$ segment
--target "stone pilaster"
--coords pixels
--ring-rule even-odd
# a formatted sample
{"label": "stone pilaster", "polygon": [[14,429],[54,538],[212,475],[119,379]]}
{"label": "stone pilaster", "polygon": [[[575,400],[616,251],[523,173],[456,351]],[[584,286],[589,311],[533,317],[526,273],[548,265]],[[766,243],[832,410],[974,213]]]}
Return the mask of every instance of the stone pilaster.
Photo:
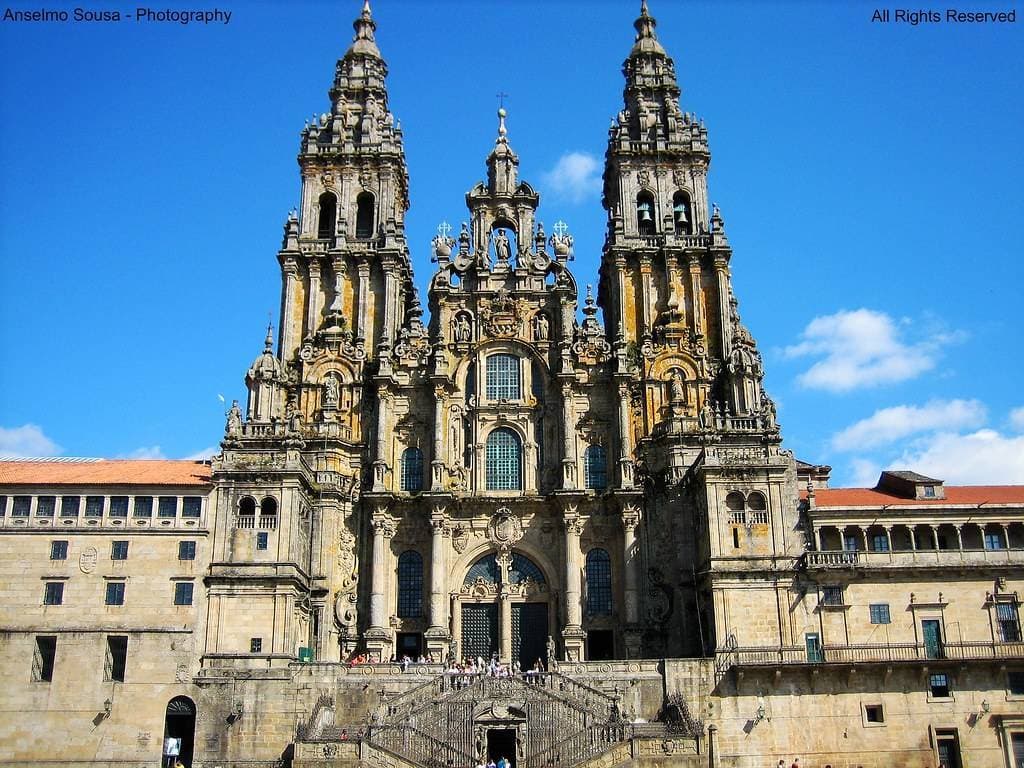
{"label": "stone pilaster", "polygon": [[566,624],[562,633],[566,660],[574,661],[583,660],[585,634],[582,628],[582,602],[580,555],[580,539],[583,523],[574,504],[565,508],[563,515],[565,558],[565,610]]}
{"label": "stone pilaster", "polygon": [[371,656],[383,661],[388,657],[387,650],[391,640],[387,611],[387,579],[391,559],[390,542],[395,532],[394,522],[387,512],[385,507],[378,507],[372,518],[373,537],[370,608],[370,625],[365,634],[366,644]]}
{"label": "stone pilaster", "polygon": [[621,517],[623,528],[623,571],[624,593],[623,597],[625,622],[624,635],[628,658],[636,658],[640,656],[641,632],[639,625],[639,612],[640,554],[636,531],[641,519],[641,509],[634,505],[627,505],[623,508]]}
{"label": "stone pilaster", "polygon": [[430,585],[429,615],[430,626],[425,634],[427,654],[440,661],[445,658],[450,637],[447,628],[449,623],[447,607],[447,595],[445,591],[447,569],[446,558],[450,528],[445,507],[436,505],[431,512],[430,519],[432,536],[431,541]]}

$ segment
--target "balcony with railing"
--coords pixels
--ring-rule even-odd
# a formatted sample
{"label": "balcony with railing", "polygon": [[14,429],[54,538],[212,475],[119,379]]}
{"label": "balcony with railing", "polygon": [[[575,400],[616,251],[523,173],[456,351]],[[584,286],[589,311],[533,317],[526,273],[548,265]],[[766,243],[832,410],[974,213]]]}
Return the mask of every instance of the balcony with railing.
{"label": "balcony with railing", "polygon": [[934,644],[910,643],[857,644],[830,646],[737,647],[720,649],[716,668],[726,669],[733,667],[767,667],[867,663],[885,663],[951,661],[980,661],[1024,658],[1024,642],[959,641]]}
{"label": "balcony with railing", "polygon": [[837,569],[953,567],[976,566],[1024,566],[1024,549],[922,549],[909,551],[865,551],[861,550],[839,551],[812,551],[804,554],[803,563],[809,569]]}

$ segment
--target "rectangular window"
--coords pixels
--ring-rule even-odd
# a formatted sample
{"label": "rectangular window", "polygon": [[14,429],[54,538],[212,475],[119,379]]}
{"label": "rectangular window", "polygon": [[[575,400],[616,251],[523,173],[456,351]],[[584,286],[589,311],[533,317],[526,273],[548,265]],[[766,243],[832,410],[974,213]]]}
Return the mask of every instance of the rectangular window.
{"label": "rectangular window", "polygon": [[182,516],[185,518],[199,518],[201,514],[202,497],[185,497],[183,500],[183,509]]}
{"label": "rectangular window", "polygon": [[61,499],[61,509],[60,516],[63,518],[77,518],[79,513],[80,505],[80,496],[63,496]]}
{"label": "rectangular window", "polygon": [[891,623],[889,605],[887,604],[870,604],[869,609],[870,623],[874,625],[881,624],[887,624]]}
{"label": "rectangular window", "polygon": [[128,518],[129,497],[125,496],[112,496],[110,500],[110,518]]}
{"label": "rectangular window", "polygon": [[192,541],[179,541],[178,558],[181,561],[190,561],[195,559],[196,551],[196,542]]}
{"label": "rectangular window", "polygon": [[31,496],[15,496],[13,502],[12,517],[29,517],[31,504]]}
{"label": "rectangular window", "polygon": [[63,597],[64,583],[60,581],[45,582],[43,605],[61,605],[63,601]]}
{"label": "rectangular window", "polygon": [[486,395],[488,400],[517,400],[521,399],[520,376],[520,362],[517,356],[509,354],[492,354],[486,358]]}
{"label": "rectangular window", "polygon": [[889,552],[889,541],[886,535],[883,533],[873,535],[872,540],[872,550],[878,552]]}
{"label": "rectangular window", "polygon": [[129,541],[113,541],[111,547],[111,560],[127,560],[128,556],[128,549]]}
{"label": "rectangular window", "polygon": [[250,653],[261,653],[262,647],[262,638],[257,637],[255,638],[251,638],[250,643]]}
{"label": "rectangular window", "polygon": [[68,552],[68,542],[65,540],[55,540],[51,542],[50,560],[66,560]]}
{"label": "rectangular window", "polygon": [[884,712],[882,704],[876,704],[872,705],[864,705],[865,722],[868,723],[879,724],[884,723]]}
{"label": "rectangular window", "polygon": [[935,487],[930,485],[925,485],[927,486],[923,486],[923,496],[927,498],[931,498],[935,497]]}
{"label": "rectangular window", "polygon": [[0,495],[0,517],[4,517],[6,515],[7,499],[6,495]]}
{"label": "rectangular window", "polygon": [[1013,603],[996,603],[996,615],[999,633],[999,640],[1002,642],[1019,642],[1021,639],[1021,635],[1018,611],[1017,605]]}
{"label": "rectangular window", "polygon": [[118,582],[108,582],[106,585],[105,604],[109,606],[120,606],[124,604],[125,586],[124,582],[116,581]]}
{"label": "rectangular window", "polygon": [[136,496],[134,502],[133,517],[140,518],[148,518],[152,517],[153,507],[153,497],[147,496]]}
{"label": "rectangular window", "polygon": [[948,698],[950,695],[950,685],[949,676],[943,672],[939,674],[933,674],[929,676],[929,684],[931,696],[937,698]]}
{"label": "rectangular window", "polygon": [[1007,673],[1007,687],[1009,695],[1024,696],[1024,670],[1012,670]]}
{"label": "rectangular window", "polygon": [[112,635],[107,637],[107,643],[104,675],[104,679],[108,681],[124,682],[126,666],[128,642],[128,636]]}
{"label": "rectangular window", "polygon": [[41,496],[37,498],[36,515],[38,517],[54,517],[56,506],[56,497],[52,496]]}
{"label": "rectangular window", "polygon": [[266,532],[258,532],[256,540],[256,550],[267,550],[269,541],[269,534]]}
{"label": "rectangular window", "polygon": [[844,551],[857,551],[858,547],[856,537],[852,535],[846,535],[843,539],[843,547]]}
{"label": "rectangular window", "polygon": [[38,682],[52,682],[57,640],[56,636],[36,636],[35,641],[35,647],[32,665],[32,680]]}
{"label": "rectangular window", "polygon": [[175,582],[174,604],[180,606],[193,605],[193,588],[194,586],[192,582]]}
{"label": "rectangular window", "polygon": [[158,517],[163,518],[173,518],[177,516],[178,499],[175,497],[160,497],[158,504]]}
{"label": "rectangular window", "polygon": [[829,606],[841,606],[844,604],[843,587],[833,585],[822,587],[822,604]]}
{"label": "rectangular window", "polygon": [[996,531],[987,531],[984,535],[984,548],[988,550],[1000,550],[1004,548],[1002,535]]}
{"label": "rectangular window", "polygon": [[103,496],[86,496],[85,517],[88,518],[95,518],[102,517],[104,508],[104,502],[105,500]]}
{"label": "rectangular window", "polygon": [[805,644],[807,659],[808,662],[819,663],[823,661],[823,650],[821,644],[819,633],[805,633]]}

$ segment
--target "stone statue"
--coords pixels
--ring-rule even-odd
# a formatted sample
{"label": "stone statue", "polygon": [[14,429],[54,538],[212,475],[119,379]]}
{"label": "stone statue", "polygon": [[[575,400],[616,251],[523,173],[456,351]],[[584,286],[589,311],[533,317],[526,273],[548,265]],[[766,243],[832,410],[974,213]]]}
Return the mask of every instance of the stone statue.
{"label": "stone statue", "polygon": [[683,379],[680,373],[677,371],[672,374],[670,388],[670,399],[672,403],[681,403],[685,401],[685,393]]}
{"label": "stone statue", "polygon": [[328,376],[324,382],[323,406],[326,408],[337,408],[339,403],[340,393],[338,382],[333,376]]}
{"label": "stone statue", "polygon": [[510,242],[503,229],[498,229],[494,237],[494,244],[496,263],[508,263],[511,257],[510,246]]}
{"label": "stone statue", "polygon": [[471,339],[471,326],[468,317],[464,314],[460,314],[453,322],[455,342],[469,342]]}
{"label": "stone statue", "polygon": [[549,339],[550,324],[546,314],[541,312],[536,315],[535,322],[535,339],[539,341]]}
{"label": "stone statue", "polygon": [[704,402],[700,410],[699,417],[699,426],[703,429],[712,429],[714,425],[714,412],[709,398],[705,398]]}
{"label": "stone statue", "polygon": [[764,418],[765,427],[770,430],[777,428],[777,416],[776,407],[772,399],[762,392],[760,405]]}
{"label": "stone statue", "polygon": [[230,408],[227,413],[226,431],[227,435],[231,437],[238,436],[241,431],[241,412],[237,400],[233,400]]}
{"label": "stone statue", "polygon": [[556,651],[555,642],[550,634],[546,642],[546,665],[549,670],[551,670],[557,667],[557,660],[555,657]]}

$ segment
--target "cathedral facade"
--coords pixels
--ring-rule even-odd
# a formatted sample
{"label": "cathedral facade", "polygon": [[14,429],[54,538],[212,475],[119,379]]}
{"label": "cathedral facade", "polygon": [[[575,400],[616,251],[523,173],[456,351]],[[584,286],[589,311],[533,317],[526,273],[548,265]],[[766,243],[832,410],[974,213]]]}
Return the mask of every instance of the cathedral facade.
{"label": "cathedral facade", "polygon": [[[721,213],[708,203],[709,145],[703,122],[681,109],[675,70],[644,2],[624,69],[624,104],[609,131],[603,182],[607,230],[595,295],[572,275],[572,236],[537,221],[539,194],[520,174],[502,109],[484,180],[466,193],[466,223],[435,238],[426,307],[415,286],[404,222],[410,202],[402,133],[390,111],[384,61],[368,3],[354,23],[355,39],[334,70],[330,110],[302,132],[300,205],[283,226],[280,323],[245,376],[249,399],[229,410],[221,453],[210,462],[7,462],[0,467],[6,594],[5,667],[19,710],[0,731],[2,760],[22,764],[143,765],[177,757],[190,766],[338,765],[465,766],[500,752],[525,765],[755,765],[802,756],[806,765],[1017,766],[1024,756],[1024,657],[1017,606],[1024,552],[1024,492],[1014,487],[986,489],[984,510],[971,491],[909,473],[885,473],[873,491],[828,489],[828,468],[803,464],[785,450],[755,341],[741,320],[731,282],[732,256]],[[493,659],[510,671],[508,677],[452,675],[463,659]],[[73,737],[56,749],[46,739],[61,724]]]}

